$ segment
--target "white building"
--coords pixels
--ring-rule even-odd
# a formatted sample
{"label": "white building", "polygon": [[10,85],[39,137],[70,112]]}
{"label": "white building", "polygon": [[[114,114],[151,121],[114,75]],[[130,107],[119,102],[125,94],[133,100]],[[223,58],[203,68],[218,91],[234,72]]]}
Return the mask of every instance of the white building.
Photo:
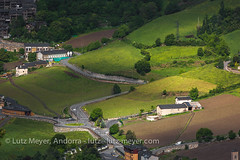
{"label": "white building", "polygon": [[182,113],[188,111],[188,106],[185,104],[170,104],[166,105],[158,105],[157,108],[157,113],[159,116],[163,116],[167,115],[172,114]]}
{"label": "white building", "polygon": [[16,68],[16,77],[22,76],[23,75],[27,75],[28,73],[28,67],[26,66],[21,65],[17,67]]}
{"label": "white building", "polygon": [[157,121],[160,117],[156,115],[157,116],[147,116],[146,120],[147,119],[149,121]]}
{"label": "white building", "polygon": [[175,100],[175,104],[183,104],[185,102],[190,102],[188,103],[192,102],[192,99],[188,96],[186,97],[176,97]]}
{"label": "white building", "polygon": [[53,50],[49,51],[45,51],[39,52],[37,54],[37,60],[42,60],[46,61],[45,60],[49,61],[53,61],[54,58],[59,58],[70,57],[74,54],[70,51],[62,50]]}

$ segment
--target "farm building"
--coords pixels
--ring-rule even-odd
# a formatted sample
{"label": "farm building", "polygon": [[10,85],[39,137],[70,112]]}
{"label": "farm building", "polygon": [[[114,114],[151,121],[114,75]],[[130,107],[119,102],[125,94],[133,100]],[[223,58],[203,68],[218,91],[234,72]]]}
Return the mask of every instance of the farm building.
{"label": "farm building", "polygon": [[37,60],[53,61],[54,59],[65,58],[70,57],[74,54],[70,51],[62,50],[53,50],[49,51],[45,51],[39,52],[37,54]]}
{"label": "farm building", "polygon": [[188,107],[187,104],[183,103],[185,104],[174,104],[162,105],[158,105],[157,108],[157,114],[161,116],[170,115],[168,114],[173,114],[182,113],[188,111]]}
{"label": "farm building", "polygon": [[189,103],[193,100],[188,96],[184,97],[176,97],[175,100],[175,104],[181,104],[185,102],[189,102]]}
{"label": "farm building", "polygon": [[22,76],[23,75],[27,75],[28,73],[28,69],[31,68],[38,68],[42,66],[47,66],[48,64],[48,62],[46,61],[34,61],[36,62],[24,63],[24,64],[17,67],[16,68],[16,77]]}
{"label": "farm building", "polygon": [[17,103],[16,101],[10,98],[2,96],[0,96],[0,103],[2,107],[2,114],[11,115],[16,115],[29,116],[33,116],[34,114],[30,109]]}
{"label": "farm building", "polygon": [[158,160],[159,158],[155,156],[152,155],[151,151],[149,151],[146,147],[139,145],[126,145],[125,147],[124,145],[125,156],[125,160],[146,160],[144,159],[153,160]]}

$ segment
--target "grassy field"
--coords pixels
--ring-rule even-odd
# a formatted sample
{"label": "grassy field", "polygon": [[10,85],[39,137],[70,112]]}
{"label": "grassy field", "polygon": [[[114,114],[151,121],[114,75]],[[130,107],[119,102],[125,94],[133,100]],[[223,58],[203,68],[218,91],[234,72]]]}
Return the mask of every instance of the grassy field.
{"label": "grassy field", "polygon": [[152,105],[155,106],[159,104],[165,104],[174,103],[175,96],[171,96],[165,97],[162,96],[162,92],[165,88],[169,93],[169,91],[182,93],[187,92],[193,87],[198,87],[200,92],[205,93],[212,89],[216,87],[216,85],[200,80],[190,78],[186,78],[178,76],[174,76],[158,80],[153,82],[142,86],[137,87],[136,90],[126,95],[115,98],[105,101],[99,103],[93,104],[86,106],[88,112],[90,112],[96,107],[102,108],[104,114],[104,118],[110,118],[124,116],[139,113],[140,109],[144,109],[146,111],[150,110]]}
{"label": "grassy field", "polygon": [[102,48],[85,54],[71,59],[69,62],[76,65],[80,67],[84,65],[86,69],[96,72],[101,73],[111,73],[125,71],[130,70],[134,70],[134,64],[143,57],[140,53],[141,52],[137,49],[127,44],[120,41],[115,41],[107,46]]}
{"label": "grassy field", "polygon": [[233,84],[240,83],[240,75],[238,75],[231,73],[228,72],[220,69],[218,69],[212,65],[205,65],[207,66],[197,68],[191,71],[181,74],[181,76],[185,77],[198,79],[206,81],[215,84],[220,85],[224,86],[223,87],[232,85]]}
{"label": "grassy field", "polygon": [[[103,83],[90,80],[80,76],[75,75],[75,77],[71,74],[74,74],[68,69],[64,67],[53,67],[49,68],[43,68],[36,71],[37,72],[29,75],[16,78],[14,78],[15,83],[22,87],[26,89],[37,96],[45,102],[47,106],[56,112],[61,113],[64,107],[69,106],[73,104],[88,100],[105,96],[112,94],[112,90],[113,84]],[[18,89],[13,87],[9,82],[5,82],[0,84],[0,94],[8,96],[13,98],[17,100],[20,104],[28,106],[34,112],[38,114],[49,114],[34,98]],[[122,91],[129,90],[129,86],[125,85],[120,85]]]}
{"label": "grassy field", "polygon": [[151,54],[151,65],[154,66],[158,66],[161,64],[163,64],[174,61],[174,60],[181,61],[186,61],[192,59],[194,59],[194,61],[197,57],[197,51],[199,47],[184,47],[174,46],[168,47],[170,46],[167,46],[163,47],[159,47],[152,49],[149,50]]}
{"label": "grassy field", "polygon": [[[132,32],[132,33],[127,37],[133,41],[151,45],[154,43],[157,38],[161,38],[162,41],[164,41],[166,35],[171,34],[171,33],[176,34],[176,30],[177,26],[176,22],[179,21],[180,26],[179,28],[180,34],[180,38],[182,38],[187,35],[193,34],[196,35],[196,28],[198,24],[198,19],[200,20],[200,24],[202,24],[203,19],[207,14],[210,15],[217,13],[220,7],[220,2],[223,0],[216,0],[212,1],[208,0],[196,6],[189,8],[177,13],[160,17]],[[224,0],[225,4],[225,6],[230,7],[235,7],[240,6],[240,4],[238,0]]]}
{"label": "grassy field", "polygon": [[223,37],[227,43],[231,50],[231,54],[233,55],[237,54],[240,50],[239,42],[240,40],[240,30],[236,30],[236,31],[230,33],[223,36]]}
{"label": "grassy field", "polygon": [[[37,151],[44,153],[48,147],[48,144],[44,145],[30,144],[28,142],[27,145],[21,144],[14,144],[11,142],[21,139],[27,139],[27,143],[29,139],[29,138],[33,139],[33,138],[41,140],[47,139],[51,139],[56,133],[53,130],[53,125],[48,123],[36,121],[23,119],[13,119],[7,124],[3,127],[6,131],[4,138],[0,140],[1,144],[2,143],[0,151],[1,158],[0,159],[3,160],[12,160],[17,158],[15,157],[19,155],[23,156],[30,155],[30,156],[34,155]],[[69,132],[63,134],[69,139],[80,139],[82,142],[92,138],[92,136],[87,132]],[[10,139],[11,144],[7,144],[5,141],[6,139]]]}

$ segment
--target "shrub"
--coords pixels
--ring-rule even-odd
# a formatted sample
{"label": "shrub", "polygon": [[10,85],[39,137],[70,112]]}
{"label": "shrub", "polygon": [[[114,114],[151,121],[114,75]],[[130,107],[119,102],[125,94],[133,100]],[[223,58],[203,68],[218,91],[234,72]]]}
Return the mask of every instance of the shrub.
{"label": "shrub", "polygon": [[240,131],[239,129],[238,134],[240,137]]}
{"label": "shrub", "polygon": [[115,124],[111,126],[110,129],[110,134],[115,134],[119,132],[119,128],[118,124]]}
{"label": "shrub", "polygon": [[135,133],[130,130],[128,130],[126,134],[126,138],[129,142],[130,141],[136,140],[136,136]]}
{"label": "shrub", "polygon": [[151,68],[150,63],[145,60],[140,60],[135,64],[135,68],[138,73],[142,75],[146,75],[144,74],[147,73],[151,71]]}
{"label": "shrub", "polygon": [[95,50],[101,47],[101,43],[98,41],[90,43],[87,47],[87,51],[90,51]]}
{"label": "shrub", "polygon": [[217,135],[216,140],[219,141],[225,140],[225,137],[223,136]]}
{"label": "shrub", "polygon": [[110,40],[110,39],[104,37],[101,39],[101,43],[104,44],[108,43]]}
{"label": "shrub", "polygon": [[121,129],[118,134],[119,136],[123,135],[124,131]]}
{"label": "shrub", "polygon": [[202,128],[198,130],[196,134],[196,139],[200,142],[204,141],[207,142],[211,141],[213,138],[213,134],[211,130],[207,128]]}
{"label": "shrub", "polygon": [[130,86],[130,88],[129,92],[131,92],[135,90],[135,87],[134,86]]}
{"label": "shrub", "polygon": [[165,95],[167,95],[167,91],[165,90],[163,90],[162,94]]}
{"label": "shrub", "polygon": [[99,118],[103,118],[103,113],[101,108],[96,108],[91,112],[90,117],[90,119],[91,121],[95,121]]}
{"label": "shrub", "polygon": [[165,45],[170,46],[174,45],[176,43],[174,34],[169,34],[171,35],[167,35],[165,38],[165,43],[164,41]]}
{"label": "shrub", "polygon": [[196,88],[192,88],[189,93],[189,96],[194,100],[196,100],[198,98],[199,94],[197,87]]}
{"label": "shrub", "polygon": [[121,93],[121,89],[118,84],[114,84],[113,89],[113,94],[116,94]]}
{"label": "shrub", "polygon": [[235,133],[231,130],[230,132],[229,130],[228,136],[230,140],[232,140],[236,138],[236,133]]}
{"label": "shrub", "polygon": [[202,48],[198,48],[197,56],[198,55],[200,57],[204,56],[204,52]]}
{"label": "shrub", "polygon": [[157,38],[155,42],[156,47],[157,46],[161,46],[161,42],[160,38]]}

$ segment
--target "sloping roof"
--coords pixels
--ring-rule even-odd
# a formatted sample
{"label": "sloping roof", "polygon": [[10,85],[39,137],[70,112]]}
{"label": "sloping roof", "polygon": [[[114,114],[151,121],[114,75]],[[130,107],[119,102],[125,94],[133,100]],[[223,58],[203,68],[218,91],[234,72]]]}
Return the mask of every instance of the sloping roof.
{"label": "sloping roof", "polygon": [[34,67],[38,65],[41,65],[49,63],[47,61],[39,60],[41,61],[36,61],[28,63],[24,63],[24,64],[17,67],[20,69],[26,69],[30,67]]}
{"label": "sloping roof", "polygon": [[193,100],[188,96],[184,97],[176,97],[176,99],[181,100]]}
{"label": "sloping roof", "polygon": [[[7,102],[8,105],[4,106],[3,109],[11,110],[20,111],[28,112],[31,111],[28,107],[24,106],[23,106],[19,104],[13,99],[8,97],[4,97],[4,101]],[[1,95],[0,95],[1,98],[3,96]]]}
{"label": "sloping roof", "polygon": [[157,106],[161,109],[175,109],[186,108],[188,107],[184,104],[169,104],[165,105],[159,105]]}
{"label": "sloping roof", "polygon": [[44,55],[48,55],[61,54],[65,54],[69,51],[63,50],[53,50],[49,51],[43,51],[39,53],[42,53]]}
{"label": "sloping roof", "polygon": [[182,103],[188,107],[192,107],[192,105],[188,102],[186,102]]}
{"label": "sloping roof", "polygon": [[24,46],[27,47],[50,47],[50,44],[48,43],[24,43]]}

